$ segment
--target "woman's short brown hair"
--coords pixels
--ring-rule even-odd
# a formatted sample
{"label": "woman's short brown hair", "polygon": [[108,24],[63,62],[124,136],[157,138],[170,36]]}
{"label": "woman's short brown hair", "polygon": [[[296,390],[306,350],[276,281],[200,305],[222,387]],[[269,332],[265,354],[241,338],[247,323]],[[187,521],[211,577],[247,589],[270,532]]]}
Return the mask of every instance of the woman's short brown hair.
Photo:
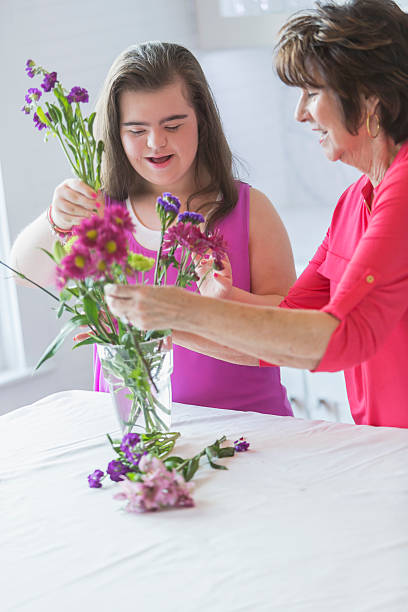
{"label": "woman's short brown hair", "polygon": [[303,88],[327,86],[337,95],[343,111],[345,126],[354,135],[364,120],[361,95],[379,97],[378,115],[382,129],[398,143],[408,138],[408,15],[391,0],[352,0],[345,4],[318,2],[315,9],[296,13],[280,30],[280,38],[276,47],[275,65],[280,79],[286,84]]}
{"label": "woman's short brown hair", "polygon": [[222,200],[207,202],[213,205],[212,211],[207,220],[207,227],[211,227],[215,221],[224,216],[234,207],[237,201],[237,194],[233,174],[233,158],[223,130],[218,110],[210,88],[199,62],[189,50],[178,44],[155,41],[150,41],[129,47],[122,52],[114,62],[110,69],[97,104],[96,129],[98,138],[104,141],[105,149],[102,170],[102,185],[105,193],[114,199],[120,200],[143,193],[145,182],[132,167],[123,149],[120,136],[119,97],[123,91],[155,91],[180,79],[184,82],[187,97],[197,116],[199,137],[195,171],[198,178],[200,168],[204,168],[210,178],[209,182],[188,198],[187,208],[195,197],[207,194],[222,193]]}

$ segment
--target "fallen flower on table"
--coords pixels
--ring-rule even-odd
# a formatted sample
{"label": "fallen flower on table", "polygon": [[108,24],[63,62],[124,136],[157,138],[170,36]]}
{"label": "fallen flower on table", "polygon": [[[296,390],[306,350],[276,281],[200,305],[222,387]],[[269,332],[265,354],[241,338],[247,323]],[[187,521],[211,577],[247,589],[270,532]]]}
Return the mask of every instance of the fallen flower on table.
{"label": "fallen flower on table", "polygon": [[102,488],[102,480],[109,476],[111,480],[119,484],[121,491],[114,495],[114,499],[127,500],[126,511],[139,513],[173,507],[194,507],[192,495],[194,484],[189,482],[193,478],[199,467],[201,457],[205,456],[212,469],[227,470],[226,466],[222,465],[214,460],[234,455],[237,452],[248,451],[249,443],[242,437],[235,441],[233,446],[227,444],[225,435],[188,460],[170,453],[173,449],[177,439],[181,435],[177,432],[152,432],[143,434],[131,433],[124,435],[122,440],[114,440],[108,435],[109,440],[118,457],[109,462],[105,473],[98,469],[88,476],[88,483],[91,488]]}

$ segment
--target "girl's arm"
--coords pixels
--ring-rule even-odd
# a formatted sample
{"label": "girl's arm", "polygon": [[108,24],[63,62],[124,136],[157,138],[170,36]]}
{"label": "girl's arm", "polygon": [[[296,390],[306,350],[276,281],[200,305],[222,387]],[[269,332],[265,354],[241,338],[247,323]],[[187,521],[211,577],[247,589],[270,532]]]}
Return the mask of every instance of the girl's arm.
{"label": "girl's arm", "polygon": [[[40,216],[23,229],[16,239],[12,247],[9,260],[12,267],[37,283],[44,286],[55,285],[55,264],[41,249],[52,251],[56,238],[50,230],[50,225],[47,218],[47,211],[44,211]],[[54,192],[51,208],[52,219],[57,226],[63,229],[69,229],[78,224],[85,217],[90,217],[96,209],[96,204],[92,189],[78,179],[68,179],[59,185]],[[18,277],[17,283],[29,286],[33,286]]]}

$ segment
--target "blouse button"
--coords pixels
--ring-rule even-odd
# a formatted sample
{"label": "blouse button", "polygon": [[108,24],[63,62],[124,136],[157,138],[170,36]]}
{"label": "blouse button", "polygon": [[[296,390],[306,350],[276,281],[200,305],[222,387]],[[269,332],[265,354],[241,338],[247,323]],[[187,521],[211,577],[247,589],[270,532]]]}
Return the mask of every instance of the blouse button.
{"label": "blouse button", "polygon": [[366,282],[370,284],[372,284],[374,281],[374,276],[370,274],[366,276]]}

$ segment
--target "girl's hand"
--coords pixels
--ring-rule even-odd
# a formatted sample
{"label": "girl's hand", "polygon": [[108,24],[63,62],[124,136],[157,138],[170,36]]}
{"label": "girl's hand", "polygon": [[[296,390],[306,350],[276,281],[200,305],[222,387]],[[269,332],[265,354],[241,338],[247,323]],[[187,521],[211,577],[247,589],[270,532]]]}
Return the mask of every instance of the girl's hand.
{"label": "girl's hand", "polygon": [[224,266],[222,270],[215,270],[213,266],[214,259],[211,255],[197,256],[193,258],[196,272],[199,277],[197,284],[199,290],[201,294],[210,297],[228,299],[233,286],[231,265],[227,256],[222,262]]}
{"label": "girl's hand", "polygon": [[51,215],[54,222],[57,226],[63,229],[70,229],[74,226],[79,224],[84,218],[89,218],[96,212],[99,214],[103,213],[104,204],[100,192],[97,194],[87,185],[78,178],[72,178],[64,181],[55,189],[51,206]]}

